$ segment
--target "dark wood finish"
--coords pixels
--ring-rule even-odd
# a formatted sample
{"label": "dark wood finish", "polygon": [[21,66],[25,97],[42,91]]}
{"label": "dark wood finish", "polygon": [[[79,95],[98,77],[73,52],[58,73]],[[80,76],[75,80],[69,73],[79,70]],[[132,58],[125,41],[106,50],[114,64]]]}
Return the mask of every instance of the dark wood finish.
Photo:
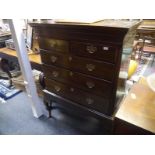
{"label": "dark wood finish", "polygon": [[66,85],[62,83],[54,81],[55,80],[50,80],[46,78],[45,81],[46,85],[46,89],[49,91],[54,93],[67,99],[71,99],[70,100],[83,105],[94,110],[96,110],[102,113],[106,113],[108,108],[109,103],[109,99],[108,99],[94,95],[82,90],[75,87],[73,86],[75,85],[68,84]]}
{"label": "dark wood finish", "polygon": [[34,53],[39,53],[40,49],[39,46],[38,37],[36,33],[35,34],[34,30],[32,30],[32,43],[31,41],[32,45],[31,43],[31,48]]}
{"label": "dark wood finish", "polygon": [[77,87],[100,96],[104,96],[106,99],[107,97],[109,98],[112,92],[112,83],[106,81],[102,79],[98,79],[94,77],[89,76],[85,74],[80,73],[72,71],[73,70],[62,69],[62,68],[51,65],[50,66],[48,65],[43,64],[42,69],[46,77],[54,80],[68,84],[71,84]]}
{"label": "dark wood finish", "polygon": [[[106,125],[104,126],[112,127],[113,116],[116,106],[116,97],[117,91],[119,87],[118,82],[120,71],[127,72],[128,63],[126,63],[128,59],[128,55],[124,57],[122,49],[124,48],[130,48],[135,33],[134,30],[140,24],[136,22],[118,21],[106,21],[102,21],[89,24],[79,23],[47,23],[31,23],[30,25],[34,28],[35,32],[38,36],[39,43],[41,55],[41,59],[43,63],[42,69],[45,74],[46,88],[44,91],[44,98],[46,101],[46,105],[48,106],[47,101],[54,101],[62,104],[64,103],[66,108],[71,109],[72,106],[77,107],[79,113],[84,110],[84,111],[89,113],[89,115],[103,119]],[[123,62],[121,60],[123,54]],[[126,43],[123,46],[123,42]]]}
{"label": "dark wood finish", "polygon": [[42,49],[56,51],[54,52],[67,53],[74,54],[80,56],[89,58],[94,59],[106,61],[111,63],[115,63],[117,59],[116,60],[117,49],[114,45],[106,43],[101,43],[92,41],[87,42],[71,41],[70,42],[68,41],[56,39],[54,39],[40,38],[40,48]]}
{"label": "dark wood finish", "polygon": [[111,81],[114,79],[115,73],[116,72],[115,65],[108,63],[106,63],[102,61],[98,61],[91,59],[87,59],[85,58],[72,55],[63,55],[59,53],[53,52],[48,52],[44,50],[40,50],[41,52],[41,56],[42,62],[49,65],[53,65],[65,68],[70,69],[83,73],[107,80],[110,81]]}
{"label": "dark wood finish", "polygon": [[41,49],[50,50],[58,52],[67,53],[69,52],[69,43],[67,41],[58,39],[52,39],[54,38],[51,39],[43,38],[38,39],[40,40],[40,47]]}
{"label": "dark wood finish", "polygon": [[[62,106],[67,110],[73,111],[74,109],[74,113],[75,112],[79,115],[83,116],[88,117],[90,116],[95,117],[99,119],[107,125],[104,125],[104,128],[111,132],[112,132],[111,129],[113,128],[113,124],[114,118],[110,116],[106,115],[103,113],[101,113],[92,109],[88,108],[77,103],[67,99],[63,97],[53,93],[46,90],[44,90],[44,102],[46,106],[47,110],[49,107],[49,103],[52,101],[58,103]],[[49,112],[50,114],[50,111]]]}
{"label": "dark wood finish", "polygon": [[122,44],[124,37],[128,31],[132,26],[137,24],[137,22],[133,22],[115,21],[109,21],[107,22],[101,21],[99,22],[94,23],[90,24],[74,23],[73,24],[67,23],[46,23],[48,22],[42,23],[44,22],[40,23],[30,23],[31,26],[35,28],[36,33],[40,34],[39,35],[39,37],[54,38],[65,40],[75,40],[73,39],[80,40],[85,40],[104,41],[109,43],[113,43],[118,45],[122,45]]}
{"label": "dark wood finish", "polygon": [[70,52],[76,55],[89,58],[94,59],[100,60],[112,63],[116,63],[117,57],[117,48],[113,45],[109,45],[106,43],[90,42],[71,42],[70,47]]}

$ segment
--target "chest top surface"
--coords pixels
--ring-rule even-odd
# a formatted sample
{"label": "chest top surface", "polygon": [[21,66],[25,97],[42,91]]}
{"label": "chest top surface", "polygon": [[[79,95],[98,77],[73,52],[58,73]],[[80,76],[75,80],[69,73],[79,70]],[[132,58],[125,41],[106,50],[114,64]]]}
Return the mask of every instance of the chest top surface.
{"label": "chest top surface", "polygon": [[64,26],[62,25],[71,26],[91,26],[106,27],[117,28],[128,29],[139,23],[139,21],[135,21],[119,20],[102,20],[94,22],[89,23],[74,21],[76,22],[61,20],[44,20],[46,21],[42,20],[44,21],[37,21],[30,23],[32,26],[42,25],[43,27],[43,25],[56,26]]}

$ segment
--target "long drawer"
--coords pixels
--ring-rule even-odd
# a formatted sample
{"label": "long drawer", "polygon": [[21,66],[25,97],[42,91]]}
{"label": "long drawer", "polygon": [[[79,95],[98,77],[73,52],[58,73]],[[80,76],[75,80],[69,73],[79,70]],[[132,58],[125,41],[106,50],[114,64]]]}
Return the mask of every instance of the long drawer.
{"label": "long drawer", "polygon": [[40,50],[41,52],[41,57],[42,61],[44,64],[53,65],[66,68],[69,69],[75,70],[75,71],[83,73],[90,75],[110,81],[113,81],[115,74],[115,65],[113,64],[107,63],[100,61],[96,61],[91,59],[87,59],[85,58],[72,55],[67,54],[63,55],[59,53],[53,52],[48,52],[44,50]]}
{"label": "long drawer", "polygon": [[90,76],[84,75],[86,74],[79,73],[69,70],[58,67],[51,65],[44,65],[43,63],[42,68],[42,69],[47,79],[48,78],[53,79],[58,81],[63,82],[67,84],[72,84],[79,88],[89,91],[91,93],[102,96],[106,98],[109,98],[112,92],[112,83],[104,81],[104,80],[94,78]]}
{"label": "long drawer", "polygon": [[100,60],[112,63],[116,63],[117,49],[113,44],[113,46],[106,43],[100,43],[92,41],[87,42],[71,41],[62,40],[51,38],[40,38],[39,40],[40,44],[40,48],[42,49],[56,51],[62,53],[71,53],[76,55],[83,56],[89,58]]}
{"label": "long drawer", "polygon": [[108,113],[107,112],[109,105],[109,100],[95,95],[90,94],[77,88],[70,84],[66,85],[62,83],[52,80],[45,78],[46,85],[46,89],[51,92],[61,96],[65,98],[70,100],[87,107],[94,110],[104,113]]}

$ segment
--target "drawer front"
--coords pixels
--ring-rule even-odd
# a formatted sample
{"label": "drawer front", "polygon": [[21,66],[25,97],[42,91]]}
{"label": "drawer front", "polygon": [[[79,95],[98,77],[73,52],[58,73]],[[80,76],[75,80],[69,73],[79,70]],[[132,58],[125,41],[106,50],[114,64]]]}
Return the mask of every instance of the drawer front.
{"label": "drawer front", "polygon": [[83,89],[90,92],[91,93],[105,97],[105,98],[109,98],[112,92],[112,84],[103,80],[97,79],[83,74],[75,72],[70,70],[64,69],[57,67],[51,65],[51,66],[46,65],[42,65],[42,68],[45,75],[45,77],[68,84],[70,84],[74,85],[79,88]]}
{"label": "drawer front", "polygon": [[109,100],[95,95],[90,94],[77,88],[72,85],[66,85],[62,83],[54,81],[55,80],[50,80],[46,78],[45,81],[46,85],[46,89],[51,92],[61,96],[65,98],[70,100],[87,107],[94,110],[104,113],[106,113],[108,109],[109,105]]}
{"label": "drawer front", "polygon": [[68,53],[69,51],[69,43],[67,41],[63,40],[53,39],[43,38],[39,38],[39,43],[40,49],[50,50],[64,53]]}
{"label": "drawer front", "polygon": [[116,61],[116,56],[117,52],[116,51],[116,47],[115,47],[108,45],[96,43],[92,42],[94,43],[76,42],[72,41],[71,40],[70,45],[68,41],[51,38],[41,38],[40,37],[39,42],[40,49],[50,50],[65,53],[71,53],[77,55],[86,57],[90,58],[104,61],[112,63],[115,63]]}
{"label": "drawer front", "polygon": [[82,56],[94,59],[96,59],[112,63],[115,63],[116,62],[116,58],[117,54],[116,47],[111,46],[97,43],[92,43],[76,42],[71,42],[70,47],[70,52],[76,55]]}
{"label": "drawer front", "polygon": [[113,81],[115,74],[115,65],[107,63],[101,61],[97,61],[90,59],[88,59],[71,55],[62,55],[58,53],[50,52],[44,52],[42,49],[41,51],[41,57],[42,61],[44,64],[53,65],[66,68],[69,69],[71,69],[75,71],[83,73],[100,78],[110,81]]}

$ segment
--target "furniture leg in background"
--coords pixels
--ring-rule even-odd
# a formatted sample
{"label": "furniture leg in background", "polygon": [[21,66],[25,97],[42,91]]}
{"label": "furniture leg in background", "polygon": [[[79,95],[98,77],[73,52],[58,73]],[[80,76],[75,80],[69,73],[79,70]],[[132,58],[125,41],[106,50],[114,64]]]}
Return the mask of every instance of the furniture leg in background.
{"label": "furniture leg in background", "polygon": [[[9,65],[7,60],[5,59],[1,59],[0,62],[0,67],[4,73],[5,72],[8,76],[9,82],[10,82],[10,86],[12,86],[12,79],[11,81],[12,76],[9,70]],[[2,76],[1,78],[3,78]]]}

